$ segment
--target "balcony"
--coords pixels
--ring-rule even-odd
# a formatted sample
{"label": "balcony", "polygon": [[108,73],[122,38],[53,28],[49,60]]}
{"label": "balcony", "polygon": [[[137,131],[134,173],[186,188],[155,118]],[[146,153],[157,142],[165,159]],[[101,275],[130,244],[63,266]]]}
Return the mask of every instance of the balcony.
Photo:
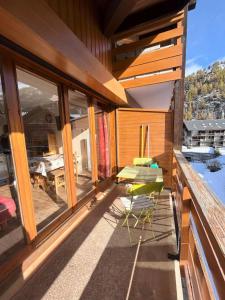
{"label": "balcony", "polygon": [[[104,200],[99,200],[87,217],[58,249],[45,265],[27,284],[14,299],[34,298],[38,299],[42,298],[85,299],[125,299],[128,292],[129,284],[131,284],[130,299],[145,299],[149,298],[160,299],[182,299],[182,291],[179,267],[179,263],[168,259],[168,253],[176,253],[176,240],[173,216],[172,199],[169,191],[164,191],[160,198],[154,215],[153,228],[145,227],[143,232],[140,226],[132,231],[132,245],[130,245],[127,228],[121,226],[123,219],[117,209],[122,209],[120,202],[117,197],[124,193],[122,185],[113,185],[112,190],[105,196]],[[138,242],[141,234],[143,240],[138,252]],[[134,277],[130,276],[134,267]],[[137,261],[135,261],[136,252],[138,254]],[[154,239],[152,230],[156,233]]]}
{"label": "balcony", "polygon": [[[13,211],[6,215],[2,224],[0,271],[0,298],[7,299],[148,299],[202,299],[225,298],[224,261],[224,209],[212,193],[190,167],[179,151],[172,150],[181,146],[183,115],[184,66],[187,12],[195,5],[195,0],[167,1],[123,1],[91,1],[46,1],[23,1],[16,5],[13,1],[1,1],[1,44],[0,49],[1,79],[0,89],[1,111],[1,143],[5,144],[1,160],[6,166],[2,172],[0,193],[11,199],[3,199],[3,203],[11,204]],[[163,170],[164,189],[154,213],[152,227],[132,228],[132,246],[129,242],[128,229],[121,226],[124,217],[119,213],[120,203],[118,197],[124,194],[124,187],[114,182],[117,171],[133,162],[133,158],[140,155],[140,139],[142,147],[142,156],[152,156]],[[19,229],[20,235],[14,229]]]}
{"label": "balcony", "polygon": [[[36,298],[89,299],[166,299],[181,299],[185,297],[189,299],[223,299],[224,293],[224,255],[225,251],[224,226],[224,209],[212,193],[204,184],[180,152],[175,149],[173,168],[173,189],[172,193],[166,188],[161,195],[153,219],[153,225],[150,229],[147,225],[143,231],[140,227],[132,230],[132,246],[129,241],[127,227],[121,227],[123,218],[120,214],[121,204],[118,197],[124,194],[124,188],[122,184],[117,185],[113,184],[98,198],[88,214],[70,234],[61,246],[50,256],[45,264],[28,282],[13,299]],[[179,260],[168,260],[168,253],[177,254],[176,231],[180,241],[180,251]],[[142,238],[142,244],[138,245],[140,234]],[[154,239],[152,230],[156,234]]]}

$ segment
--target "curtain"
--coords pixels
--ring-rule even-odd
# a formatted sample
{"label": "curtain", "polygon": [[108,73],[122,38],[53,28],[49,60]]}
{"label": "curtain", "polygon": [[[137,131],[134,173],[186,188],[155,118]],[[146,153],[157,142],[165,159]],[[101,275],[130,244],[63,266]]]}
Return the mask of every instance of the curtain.
{"label": "curtain", "polygon": [[101,113],[97,115],[98,131],[97,133],[98,137],[98,145],[97,143],[98,151],[98,175],[99,179],[105,179],[105,178],[110,176],[110,170],[109,151],[109,135],[108,130],[107,117],[106,113]]}

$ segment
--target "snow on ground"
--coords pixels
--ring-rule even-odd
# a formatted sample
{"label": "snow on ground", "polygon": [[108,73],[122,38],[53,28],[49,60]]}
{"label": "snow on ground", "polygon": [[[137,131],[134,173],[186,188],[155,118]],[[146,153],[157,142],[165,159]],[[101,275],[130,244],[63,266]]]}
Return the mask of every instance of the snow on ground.
{"label": "snow on ground", "polygon": [[225,155],[225,147],[222,147],[218,149],[220,154],[223,155]]}
{"label": "snow on ground", "polygon": [[[220,162],[222,166],[222,169],[216,172],[211,172],[207,169],[207,165],[205,163],[201,162],[191,162],[191,166],[192,165],[194,169],[204,181],[216,195],[221,201],[225,206],[225,154],[224,154],[211,160],[217,159],[216,160]],[[212,161],[210,160],[208,160],[208,161]]]}
{"label": "snow on ground", "polygon": [[[213,147],[197,147],[187,148],[186,146],[182,146],[182,152],[200,153],[206,153],[213,154],[215,150],[214,149]],[[225,153],[225,148],[224,151]]]}

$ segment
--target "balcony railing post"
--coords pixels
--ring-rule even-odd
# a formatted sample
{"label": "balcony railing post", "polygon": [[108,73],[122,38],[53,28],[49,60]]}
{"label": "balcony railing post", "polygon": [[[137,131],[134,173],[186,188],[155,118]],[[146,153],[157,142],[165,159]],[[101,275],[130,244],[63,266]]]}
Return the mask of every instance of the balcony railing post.
{"label": "balcony railing post", "polygon": [[190,193],[187,187],[185,186],[183,189],[182,197],[181,220],[181,233],[180,256],[180,263],[183,264],[188,258],[189,237],[190,223],[190,206],[191,198]]}

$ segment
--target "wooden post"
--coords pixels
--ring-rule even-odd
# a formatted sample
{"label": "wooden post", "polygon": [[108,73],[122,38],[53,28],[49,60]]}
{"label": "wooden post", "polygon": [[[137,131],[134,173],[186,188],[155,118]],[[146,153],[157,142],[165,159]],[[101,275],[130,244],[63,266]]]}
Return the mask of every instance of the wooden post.
{"label": "wooden post", "polygon": [[185,70],[186,50],[187,18],[187,11],[188,9],[186,5],[184,12],[184,16],[183,20],[178,22],[177,24],[177,28],[181,28],[182,27],[184,28],[184,32],[183,37],[178,38],[177,41],[177,46],[182,45],[182,60],[181,75],[181,79],[176,81],[175,83],[174,100],[174,148],[180,150],[182,145],[183,123],[183,117],[184,95],[184,86]]}
{"label": "wooden post", "polygon": [[141,157],[145,156],[144,155],[144,125],[141,125]]}
{"label": "wooden post", "polygon": [[32,196],[31,184],[28,163],[25,140],[24,135],[24,131],[22,119],[20,113],[20,109],[16,77],[16,72],[15,67],[13,61],[9,58],[5,56],[2,62],[2,72],[3,78],[2,82],[3,86],[3,91],[6,101],[5,105],[6,105],[8,113],[9,129],[9,135],[14,166],[16,178],[16,182],[21,209],[24,230],[29,244],[35,238],[37,234]]}
{"label": "wooden post", "polygon": [[115,175],[117,173],[116,156],[116,127],[115,129],[116,123],[115,113],[115,109],[114,107],[110,109],[109,116],[109,132],[110,150],[110,166],[111,170],[110,175],[111,176]]}
{"label": "wooden post", "polygon": [[65,164],[64,168],[66,184],[66,188],[68,200],[68,206],[71,207],[75,206],[77,202],[76,186],[75,182],[74,167],[73,157],[72,144],[72,135],[70,121],[69,103],[68,94],[68,90],[64,85],[60,85],[58,89],[59,99],[59,104],[60,116],[62,128],[62,135],[64,155],[64,164]]}
{"label": "wooden post", "polygon": [[186,186],[183,188],[182,201],[181,222],[181,235],[180,254],[180,263],[182,264],[187,260],[188,256],[189,239],[190,221],[190,207],[191,197],[188,189]]}

